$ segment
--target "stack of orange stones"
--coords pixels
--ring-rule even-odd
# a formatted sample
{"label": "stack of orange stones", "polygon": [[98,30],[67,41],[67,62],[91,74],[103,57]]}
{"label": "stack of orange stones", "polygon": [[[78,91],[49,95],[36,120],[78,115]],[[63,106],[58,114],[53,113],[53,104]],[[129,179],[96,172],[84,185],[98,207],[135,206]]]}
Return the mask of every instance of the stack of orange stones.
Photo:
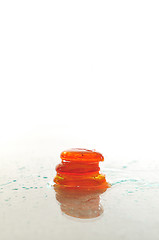
{"label": "stack of orange stones", "polygon": [[94,190],[101,189],[105,189],[110,187],[110,185],[106,180],[105,175],[102,174],[98,171],[100,171],[99,164],[100,161],[104,161],[104,157],[100,153],[93,150],[82,149],[78,148],[73,148],[75,149],[71,149],[62,152],[60,158],[61,156],[62,161],[56,168],[57,174],[54,180],[55,183],[63,187],[75,189],[79,188],[82,189],[96,189]]}

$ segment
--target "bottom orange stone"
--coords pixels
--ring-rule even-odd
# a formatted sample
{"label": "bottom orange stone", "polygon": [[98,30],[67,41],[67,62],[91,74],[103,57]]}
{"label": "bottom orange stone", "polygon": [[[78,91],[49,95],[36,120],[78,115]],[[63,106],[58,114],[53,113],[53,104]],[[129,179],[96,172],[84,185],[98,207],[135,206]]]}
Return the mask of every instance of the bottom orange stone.
{"label": "bottom orange stone", "polygon": [[104,157],[99,153],[93,150],[81,149],[77,148],[79,149],[72,149],[62,152],[61,155],[62,163],[58,165],[57,165],[56,169],[57,173],[56,177],[54,178],[54,182],[58,185],[68,188],[72,188],[74,189],[78,188],[83,189],[105,189],[110,187],[110,185],[106,180],[105,175],[102,174],[98,171],[100,170],[99,165],[99,161],[104,161]]}

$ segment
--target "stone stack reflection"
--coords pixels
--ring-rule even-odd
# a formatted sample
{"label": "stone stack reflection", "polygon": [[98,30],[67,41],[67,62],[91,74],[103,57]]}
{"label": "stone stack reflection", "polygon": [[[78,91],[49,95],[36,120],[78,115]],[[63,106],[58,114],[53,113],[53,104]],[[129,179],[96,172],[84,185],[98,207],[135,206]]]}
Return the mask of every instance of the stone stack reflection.
{"label": "stone stack reflection", "polygon": [[74,217],[87,219],[88,218],[94,218],[99,216],[103,213],[103,209],[100,203],[100,195],[108,189],[110,185],[106,180],[105,175],[100,173],[99,162],[104,161],[104,157],[99,153],[95,151],[84,149],[71,149],[61,153],[61,157],[62,161],[56,168],[57,174],[54,180],[55,183],[54,188],[56,193],[56,197],[57,201],[61,204],[61,208],[62,212],[66,214]]}

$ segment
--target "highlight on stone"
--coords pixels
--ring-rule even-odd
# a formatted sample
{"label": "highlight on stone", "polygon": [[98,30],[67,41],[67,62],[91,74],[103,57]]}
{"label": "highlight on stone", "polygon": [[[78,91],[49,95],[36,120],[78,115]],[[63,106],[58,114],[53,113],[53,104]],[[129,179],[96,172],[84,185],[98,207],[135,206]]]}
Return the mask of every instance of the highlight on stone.
{"label": "highlight on stone", "polygon": [[106,180],[105,175],[100,173],[99,163],[100,161],[104,161],[104,158],[102,154],[94,150],[90,150],[78,148],[73,148],[62,152],[60,158],[61,156],[61,163],[56,166],[56,169],[57,173],[55,179],[54,177],[54,182],[58,185],[62,187],[70,188],[75,189],[106,189],[110,187],[110,185]]}

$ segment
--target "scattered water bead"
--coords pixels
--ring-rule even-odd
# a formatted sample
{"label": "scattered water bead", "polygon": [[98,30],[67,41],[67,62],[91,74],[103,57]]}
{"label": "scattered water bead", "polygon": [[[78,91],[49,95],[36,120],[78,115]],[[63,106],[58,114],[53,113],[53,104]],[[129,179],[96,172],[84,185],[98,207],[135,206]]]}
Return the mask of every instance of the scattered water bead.
{"label": "scattered water bead", "polygon": [[76,149],[72,149],[65,151],[64,150],[61,154],[62,163],[58,164],[56,168],[57,174],[54,180],[55,183],[65,187],[74,188],[91,189],[95,188],[96,189],[102,189],[110,187],[109,183],[106,182],[106,180],[105,175],[99,173],[100,168],[99,167],[99,161],[104,161],[104,158],[101,153],[91,150],[75,148]]}

